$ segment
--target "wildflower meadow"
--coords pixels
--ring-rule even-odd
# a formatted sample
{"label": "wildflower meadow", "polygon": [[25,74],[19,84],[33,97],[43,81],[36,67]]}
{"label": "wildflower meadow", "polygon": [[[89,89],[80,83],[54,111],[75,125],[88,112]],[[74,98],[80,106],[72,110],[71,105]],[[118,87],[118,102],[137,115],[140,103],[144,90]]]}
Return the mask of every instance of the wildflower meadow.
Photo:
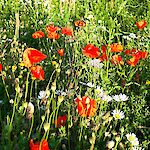
{"label": "wildflower meadow", "polygon": [[150,143],[150,113],[149,109],[150,103],[150,0],[46,0],[0,0],[0,150],[148,150]]}

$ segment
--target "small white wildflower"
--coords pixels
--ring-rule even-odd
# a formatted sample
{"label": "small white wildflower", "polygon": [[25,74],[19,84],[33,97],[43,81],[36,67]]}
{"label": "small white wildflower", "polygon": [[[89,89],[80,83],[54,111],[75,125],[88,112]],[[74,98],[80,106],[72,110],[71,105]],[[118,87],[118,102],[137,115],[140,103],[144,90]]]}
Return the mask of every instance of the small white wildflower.
{"label": "small white wildflower", "polygon": [[124,117],[124,112],[119,110],[113,110],[112,114],[115,120],[119,120],[118,119],[120,120],[124,118],[125,116]]}
{"label": "small white wildflower", "polygon": [[113,141],[108,141],[106,145],[107,148],[111,149],[115,146],[115,142],[112,140]]}
{"label": "small white wildflower", "polygon": [[132,150],[144,150],[144,148],[135,146],[130,149]]}
{"label": "small white wildflower", "polygon": [[91,88],[95,87],[93,86],[95,85],[91,82],[88,82],[87,85],[88,86]]}
{"label": "small white wildflower", "polygon": [[123,101],[127,101],[128,100],[128,96],[124,95],[126,94],[119,93],[121,94],[112,96],[114,100],[118,102]]}
{"label": "small white wildflower", "polygon": [[96,96],[101,98],[104,94],[104,93],[103,89],[99,86],[97,86],[96,90],[95,88]]}
{"label": "small white wildflower", "polygon": [[66,92],[65,92],[61,90],[57,90],[55,91],[56,95],[60,96],[58,95],[66,96],[67,95]]}
{"label": "small white wildflower", "polygon": [[115,101],[119,102],[120,100],[120,99],[119,95],[115,95],[113,96],[112,96]]}
{"label": "small white wildflower", "polygon": [[130,33],[129,36],[130,38],[135,39],[137,38],[135,34],[134,33]]}
{"label": "small white wildflower", "polygon": [[98,20],[99,25],[101,22],[102,24],[102,20]]}
{"label": "small white wildflower", "polygon": [[40,91],[38,96],[38,100],[39,99],[49,98],[48,97],[46,93],[46,91]]}
{"label": "small white wildflower", "polygon": [[103,101],[107,101],[108,102],[112,101],[112,97],[108,95],[107,95],[105,92],[101,98]]}
{"label": "small white wildflower", "polygon": [[90,60],[88,63],[89,66],[100,69],[105,65],[102,63],[101,62],[99,59],[92,59],[94,60]]}
{"label": "small white wildflower", "polygon": [[120,93],[119,96],[121,101],[127,101],[128,100],[128,96],[127,96],[124,94]]}
{"label": "small white wildflower", "polygon": [[88,15],[87,19],[93,19],[95,17],[91,14],[89,15]]}
{"label": "small white wildflower", "polygon": [[12,104],[14,103],[13,99],[10,99],[9,103]]}

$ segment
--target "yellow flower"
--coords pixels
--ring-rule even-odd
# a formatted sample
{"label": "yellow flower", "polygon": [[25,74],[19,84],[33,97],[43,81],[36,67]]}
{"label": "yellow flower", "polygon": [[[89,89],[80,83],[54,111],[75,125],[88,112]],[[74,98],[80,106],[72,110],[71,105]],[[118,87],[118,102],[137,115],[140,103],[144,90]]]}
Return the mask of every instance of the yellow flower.
{"label": "yellow flower", "polygon": [[12,66],[12,72],[15,72],[17,68],[17,66]]}
{"label": "yellow flower", "polygon": [[24,63],[22,62],[21,61],[19,65],[21,66],[19,67],[24,67]]}
{"label": "yellow flower", "polygon": [[146,83],[147,84],[149,85],[150,84],[150,80],[147,80]]}

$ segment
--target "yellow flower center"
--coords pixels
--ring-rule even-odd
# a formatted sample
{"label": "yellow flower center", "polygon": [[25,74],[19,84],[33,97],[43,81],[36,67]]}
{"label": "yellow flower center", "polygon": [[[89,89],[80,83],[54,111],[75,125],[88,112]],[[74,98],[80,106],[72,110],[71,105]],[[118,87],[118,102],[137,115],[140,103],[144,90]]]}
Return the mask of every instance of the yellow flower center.
{"label": "yellow flower center", "polygon": [[122,118],[121,117],[120,114],[115,114],[115,118],[118,119]]}

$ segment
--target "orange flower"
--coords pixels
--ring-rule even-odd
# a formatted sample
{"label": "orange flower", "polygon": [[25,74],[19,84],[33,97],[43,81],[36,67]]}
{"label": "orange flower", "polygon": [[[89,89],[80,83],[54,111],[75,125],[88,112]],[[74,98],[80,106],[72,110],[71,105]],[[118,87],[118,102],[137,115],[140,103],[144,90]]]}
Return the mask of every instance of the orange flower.
{"label": "orange flower", "polygon": [[113,52],[122,52],[123,50],[123,46],[121,44],[117,43],[114,43],[110,45],[110,51]]}
{"label": "orange flower", "polygon": [[124,64],[124,63],[121,56],[119,55],[113,55],[112,58],[111,62],[116,65],[117,64],[125,65]]}
{"label": "orange flower", "polygon": [[56,32],[49,32],[47,36],[49,37],[47,38],[54,39],[59,39],[60,37],[60,35]]}
{"label": "orange flower", "polygon": [[37,65],[39,66],[34,66],[30,68],[31,72],[34,78],[35,77],[36,79],[43,80],[44,80],[44,71],[41,66]]}
{"label": "orange flower", "polygon": [[144,20],[140,20],[142,21],[136,22],[136,26],[140,29],[143,29],[146,25],[147,27],[147,22]]}
{"label": "orange flower", "polygon": [[59,30],[60,30],[60,28],[56,26],[52,25],[48,25],[47,27],[46,25],[46,31],[49,33],[55,32]]}
{"label": "orange flower", "polygon": [[93,44],[89,44],[85,46],[82,51],[83,55],[85,55],[87,57],[92,58],[96,58],[100,55],[99,48],[94,46]]}
{"label": "orange flower", "polygon": [[45,55],[41,52],[33,48],[28,48],[24,51],[23,56],[23,62],[25,67],[30,67],[35,64],[45,59],[47,56]]}
{"label": "orange flower", "polygon": [[57,53],[62,57],[64,54],[64,49],[60,48],[62,49],[57,50]]}
{"label": "orange flower", "polygon": [[69,36],[73,36],[73,32],[71,28],[69,27],[63,27],[61,31],[62,34]]}
{"label": "orange flower", "polygon": [[[30,147],[30,150],[39,150],[40,148],[40,142],[34,143],[33,139],[31,139],[29,143]],[[48,143],[45,138],[42,142],[41,146],[41,150],[50,150],[49,145],[48,147]]]}
{"label": "orange flower", "polygon": [[0,73],[2,70],[2,64],[0,62]]}
{"label": "orange flower", "polygon": [[90,98],[91,97],[85,96],[81,97],[83,98],[76,98],[75,102],[77,103],[77,109],[80,116],[85,117],[90,117],[94,116],[94,115],[96,111],[96,101],[95,100]]}
{"label": "orange flower", "polygon": [[67,116],[65,115],[61,116],[58,116],[58,118],[55,122],[55,126],[58,127],[64,126],[67,120]]}
{"label": "orange flower", "polygon": [[133,56],[133,57],[129,59],[131,60],[127,60],[127,63],[132,66],[135,67],[137,64],[139,60],[136,56]]}
{"label": "orange flower", "polygon": [[32,38],[36,38],[35,39],[39,38],[43,38],[44,36],[44,32],[40,31],[36,31],[36,32],[32,34]]}
{"label": "orange flower", "polygon": [[74,22],[74,25],[77,27],[82,27],[86,26],[86,23],[82,20],[78,20]]}

